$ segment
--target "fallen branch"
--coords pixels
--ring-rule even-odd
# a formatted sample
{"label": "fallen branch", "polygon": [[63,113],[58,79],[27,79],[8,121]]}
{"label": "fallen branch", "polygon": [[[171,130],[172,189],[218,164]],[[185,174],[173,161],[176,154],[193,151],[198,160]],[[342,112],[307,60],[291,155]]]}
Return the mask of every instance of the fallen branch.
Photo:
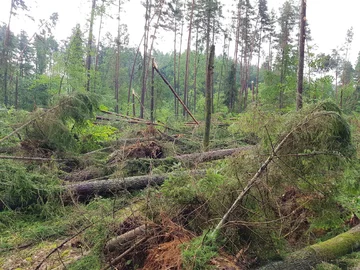
{"label": "fallen branch", "polygon": [[360,225],[356,226],[348,231],[326,241],[309,246],[302,249],[291,254],[284,259],[284,261],[272,263],[260,268],[262,270],[285,270],[289,269],[294,270],[308,270],[313,269],[318,264],[324,261],[327,262],[333,260],[350,253],[360,248]]}

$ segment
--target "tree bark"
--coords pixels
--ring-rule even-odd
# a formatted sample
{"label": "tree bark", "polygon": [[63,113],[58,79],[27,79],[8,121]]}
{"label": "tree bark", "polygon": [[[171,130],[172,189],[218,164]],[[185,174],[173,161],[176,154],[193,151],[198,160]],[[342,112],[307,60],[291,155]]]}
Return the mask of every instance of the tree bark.
{"label": "tree bark", "polygon": [[[106,195],[127,190],[129,191],[136,190],[140,190],[145,188],[149,186],[154,186],[163,184],[164,180],[173,175],[178,175],[182,173],[172,173],[174,174],[154,175],[137,176],[120,179],[112,179],[104,180],[90,181],[67,185],[64,187],[66,191],[72,193],[77,196],[81,199],[89,198],[95,195]],[[202,171],[192,171],[191,174],[202,175],[206,172]],[[186,173],[189,174],[189,172]]]}
{"label": "tree bark", "polygon": [[203,144],[205,150],[209,150],[210,132],[211,125],[212,103],[212,94],[214,65],[215,45],[211,45],[210,52],[207,69],[206,88],[206,94],[205,98],[206,102],[205,107],[205,127],[204,140]]}
{"label": "tree bark", "polygon": [[[127,160],[126,161],[123,167],[123,171],[128,175],[133,175],[146,174],[150,173],[151,169],[157,167],[161,166],[170,170],[176,164],[181,163],[185,167],[190,168],[194,168],[197,164],[215,160],[219,160],[236,153],[248,150],[253,148],[253,146],[245,146],[240,148],[226,149],[217,150],[201,153],[197,153],[181,155],[177,156],[158,159],[148,159],[144,158]],[[116,158],[112,160],[116,161]]]}
{"label": "tree bark", "polygon": [[313,267],[324,261],[329,261],[333,260],[350,253],[359,248],[360,244],[360,225],[356,226],[348,231],[326,241],[319,243],[315,244],[295,252],[286,257],[284,261],[272,263],[260,268],[262,270],[285,270],[289,269],[294,270],[310,270],[315,268]]}
{"label": "tree bark", "polygon": [[304,53],[306,34],[305,30],[306,26],[306,0],[302,0],[301,8],[300,23],[300,35],[299,40],[300,38],[299,49],[299,57],[298,72],[297,93],[296,105],[297,111],[301,109],[303,105],[302,97],[303,89],[303,83],[304,63]]}

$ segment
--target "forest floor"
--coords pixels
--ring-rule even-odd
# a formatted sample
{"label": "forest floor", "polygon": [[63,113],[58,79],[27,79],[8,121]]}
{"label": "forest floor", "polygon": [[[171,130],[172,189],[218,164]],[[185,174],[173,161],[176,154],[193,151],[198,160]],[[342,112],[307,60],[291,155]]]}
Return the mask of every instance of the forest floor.
{"label": "forest floor", "polygon": [[[110,139],[99,140],[91,146],[88,141],[89,135],[80,138],[82,147],[77,154],[47,148],[37,138],[18,139],[0,150],[4,154],[0,168],[5,186],[0,189],[0,269],[212,269],[255,269],[272,261],[282,259],[292,252],[312,244],[329,239],[359,224],[354,189],[348,191],[350,185],[358,186],[356,180],[345,187],[338,185],[343,173],[347,173],[348,179],[357,179],[357,175],[350,177],[346,150],[354,151],[345,131],[339,148],[330,152],[318,148],[319,142],[338,147],[332,140],[339,137],[324,134],[324,125],[336,120],[336,129],[348,129],[347,125],[335,112],[331,119],[309,121],[311,114],[302,118],[295,116],[294,125],[277,117],[246,114],[240,118],[224,119],[220,116],[213,121],[211,148],[206,152],[202,146],[202,127],[187,124],[183,127],[152,126],[147,123],[126,123],[108,122],[94,126],[102,137],[104,131],[117,134]],[[360,252],[352,252],[317,264],[313,269],[360,269]],[[225,221],[220,236],[211,232],[252,178],[257,180],[247,195]],[[265,129],[256,128],[264,121],[273,123]],[[324,194],[330,194],[339,189],[339,193],[328,199]],[[254,178],[265,163],[264,174]],[[360,136],[355,133],[352,143],[356,145]],[[281,124],[290,125],[286,134]],[[276,161],[263,163],[270,156]],[[355,132],[359,126],[355,120]],[[327,117],[329,112],[320,112]]]}

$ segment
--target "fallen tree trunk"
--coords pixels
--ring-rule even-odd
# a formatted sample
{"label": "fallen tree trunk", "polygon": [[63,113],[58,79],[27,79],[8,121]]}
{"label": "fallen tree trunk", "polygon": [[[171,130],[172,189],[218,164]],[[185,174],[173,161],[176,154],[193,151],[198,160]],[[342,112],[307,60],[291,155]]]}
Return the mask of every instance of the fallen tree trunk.
{"label": "fallen tree trunk", "polygon": [[284,261],[272,263],[260,268],[262,270],[285,270],[289,269],[294,270],[308,270],[313,269],[313,267],[322,262],[328,262],[350,253],[360,248],[360,225],[356,226],[348,231],[326,241],[312,245],[301,250],[295,252],[286,257]]}
{"label": "fallen tree trunk", "polygon": [[224,149],[211,151],[200,153],[187,154],[183,155],[175,156],[174,159],[183,163],[200,163],[214,160],[221,159],[227,156],[229,156],[235,153],[248,150],[254,147],[250,146],[243,146],[243,147],[228,149]]}
{"label": "fallen tree trunk", "polygon": [[147,159],[149,158],[132,159],[126,160],[122,169],[126,175],[131,175],[148,174],[151,170],[151,168],[162,166],[169,170],[176,164],[180,162],[184,166],[188,168],[192,168],[196,166],[196,164],[216,160],[221,159],[231,155],[239,152],[248,150],[254,147],[251,146],[238,147],[240,148],[226,149],[216,150],[207,152],[199,153],[188,154],[158,159]]}
{"label": "fallen tree trunk", "polygon": [[152,235],[155,231],[155,224],[144,224],[140,226],[116,237],[109,240],[106,244],[104,248],[105,253],[115,251],[119,253],[121,253],[127,249],[130,245],[134,243],[137,238]]}
{"label": "fallen tree trunk", "polygon": [[202,170],[196,170],[196,171],[176,173],[160,175],[151,175],[137,176],[120,179],[110,179],[106,180],[90,181],[67,185],[65,186],[65,190],[77,196],[82,199],[91,197],[95,195],[107,195],[126,190],[130,191],[135,190],[139,190],[147,187],[148,186],[161,185],[169,176],[174,175],[189,174],[198,175],[202,175],[206,172]]}

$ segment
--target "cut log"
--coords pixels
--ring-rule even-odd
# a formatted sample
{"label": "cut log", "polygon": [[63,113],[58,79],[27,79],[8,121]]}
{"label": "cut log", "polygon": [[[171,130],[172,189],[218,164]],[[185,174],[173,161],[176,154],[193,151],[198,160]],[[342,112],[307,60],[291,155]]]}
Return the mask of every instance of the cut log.
{"label": "cut log", "polygon": [[140,190],[145,188],[148,186],[160,185],[171,175],[191,174],[192,175],[204,175],[206,171],[202,170],[196,170],[198,171],[185,172],[169,174],[159,175],[150,175],[130,177],[121,179],[110,179],[106,180],[90,181],[67,185],[65,186],[65,190],[77,196],[81,199],[87,198],[91,197],[95,195],[107,195],[126,190],[130,191],[135,190]]}
{"label": "cut log", "polygon": [[360,224],[348,231],[326,241],[319,243],[315,244],[295,252],[286,257],[284,261],[272,263],[258,269],[265,270],[285,270],[289,269],[294,270],[307,270],[314,269],[314,266],[322,262],[328,262],[350,253],[360,248]]}

